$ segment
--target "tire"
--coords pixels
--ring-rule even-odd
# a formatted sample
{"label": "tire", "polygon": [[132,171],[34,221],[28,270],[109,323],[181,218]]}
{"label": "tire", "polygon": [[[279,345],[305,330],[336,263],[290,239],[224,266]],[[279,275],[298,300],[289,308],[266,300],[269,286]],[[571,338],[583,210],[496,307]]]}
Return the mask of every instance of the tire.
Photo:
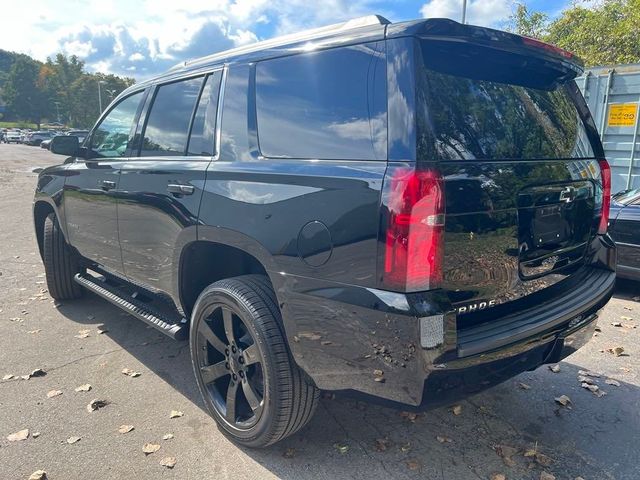
{"label": "tire", "polygon": [[74,276],[82,271],[77,261],[77,257],[72,251],[66,241],[58,223],[56,216],[52,213],[45,218],[43,236],[43,255],[47,286],[51,297],[57,300],[68,300],[80,298],[83,293],[82,287],[74,281]]}
{"label": "tire", "polygon": [[224,434],[236,443],[253,448],[271,445],[298,431],[308,423],[318,403],[319,390],[308,381],[292,359],[281,328],[281,316],[274,293],[268,278],[262,275],[246,275],[218,281],[205,289],[198,298],[191,317],[190,344],[192,363],[198,385],[208,410]]}

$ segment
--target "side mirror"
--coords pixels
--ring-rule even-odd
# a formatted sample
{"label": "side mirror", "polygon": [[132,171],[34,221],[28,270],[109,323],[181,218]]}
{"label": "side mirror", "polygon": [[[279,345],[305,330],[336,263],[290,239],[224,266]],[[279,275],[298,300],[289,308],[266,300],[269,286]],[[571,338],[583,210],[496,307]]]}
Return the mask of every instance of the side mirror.
{"label": "side mirror", "polygon": [[79,147],[79,138],[76,136],[56,136],[51,140],[50,149],[51,153],[59,154],[69,156],[74,156],[78,153]]}

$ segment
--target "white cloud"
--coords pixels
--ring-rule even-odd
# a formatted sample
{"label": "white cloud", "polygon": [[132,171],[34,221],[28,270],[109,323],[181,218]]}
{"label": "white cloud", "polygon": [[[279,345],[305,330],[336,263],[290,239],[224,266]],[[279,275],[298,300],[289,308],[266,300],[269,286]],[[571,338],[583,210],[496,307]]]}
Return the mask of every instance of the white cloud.
{"label": "white cloud", "polygon": [[178,62],[274,36],[338,22],[379,10],[380,0],[327,0],[311,3],[306,0],[169,0],[101,0],[97,2],[82,0],[59,0],[53,8],[49,0],[31,0],[27,2],[15,2],[0,15],[0,48],[25,53],[42,60],[59,52],[76,55],[85,61],[88,69],[130,75],[140,79],[162,71]]}
{"label": "white cloud", "polygon": [[[512,10],[513,1],[509,0],[469,0],[467,6],[467,23],[485,26],[499,26],[508,20]],[[421,15],[426,18],[450,18],[457,21],[461,21],[462,13],[462,0],[430,0],[421,7],[420,11]]]}

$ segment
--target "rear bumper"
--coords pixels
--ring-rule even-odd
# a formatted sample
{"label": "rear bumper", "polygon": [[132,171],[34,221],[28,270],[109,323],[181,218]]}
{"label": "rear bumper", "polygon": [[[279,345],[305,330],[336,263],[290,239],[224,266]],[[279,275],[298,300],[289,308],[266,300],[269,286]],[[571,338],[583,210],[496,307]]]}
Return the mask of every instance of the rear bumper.
{"label": "rear bumper", "polygon": [[[612,250],[599,256],[574,279],[580,283],[564,293],[519,314],[501,318],[465,332],[456,330],[456,314],[444,293],[438,291],[410,294],[401,294],[313,279],[271,273],[282,310],[285,330],[295,361],[319,388],[358,396],[366,400],[408,410],[422,410],[445,404],[478,392],[546,363],[556,362],[572,353],[590,339],[595,328],[598,311],[610,300],[614,287],[615,246],[607,243],[603,248]],[[420,325],[429,327],[431,339],[426,342]]]}

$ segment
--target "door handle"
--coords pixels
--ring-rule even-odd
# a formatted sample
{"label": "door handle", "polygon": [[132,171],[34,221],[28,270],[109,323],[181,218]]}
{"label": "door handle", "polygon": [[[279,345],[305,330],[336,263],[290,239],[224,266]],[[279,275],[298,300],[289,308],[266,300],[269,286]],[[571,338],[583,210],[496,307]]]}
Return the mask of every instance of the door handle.
{"label": "door handle", "polygon": [[193,194],[195,190],[194,186],[190,185],[180,184],[169,184],[167,188],[168,192],[175,195],[189,195]]}
{"label": "door handle", "polygon": [[107,191],[115,188],[117,184],[113,181],[105,180],[100,180],[99,179],[98,184],[101,188],[103,190]]}

